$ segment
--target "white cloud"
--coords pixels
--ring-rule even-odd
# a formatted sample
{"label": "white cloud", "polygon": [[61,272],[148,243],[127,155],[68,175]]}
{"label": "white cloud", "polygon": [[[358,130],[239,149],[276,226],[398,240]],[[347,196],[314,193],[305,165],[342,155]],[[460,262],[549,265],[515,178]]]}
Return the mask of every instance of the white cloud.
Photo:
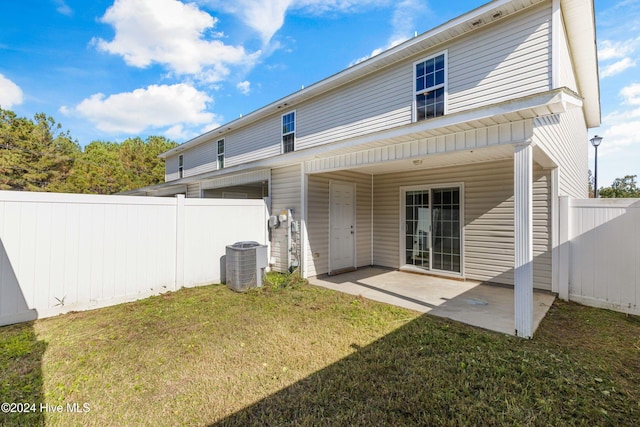
{"label": "white cloud", "polygon": [[625,87],[620,90],[620,95],[623,100],[622,105],[628,105],[630,108],[614,111],[603,118],[603,127],[601,130],[602,135],[606,138],[606,142],[601,145],[603,152],[605,155],[619,152],[627,147],[640,145],[640,135],[638,131],[640,128],[640,83],[634,83]]}
{"label": "white cloud", "polygon": [[206,111],[207,104],[213,101],[208,95],[186,84],[177,84],[173,85],[152,85],[144,89],[137,89],[132,92],[115,94],[107,97],[102,93],[95,94],[81,102],[73,108],[63,107],[59,110],[66,115],[77,114],[96,124],[97,128],[105,132],[137,134],[151,128],[159,129],[170,128],[167,132],[175,134],[183,133],[184,129],[176,126],[209,124],[216,119],[215,115]]}
{"label": "white cloud", "polygon": [[605,66],[600,73],[600,77],[603,78],[610,77],[620,73],[630,68],[635,67],[636,63],[635,61],[627,57],[610,65]]}
{"label": "white cloud", "polygon": [[618,41],[604,40],[599,43],[598,48],[598,56],[599,60],[604,61],[612,59],[621,58],[625,57],[634,51],[634,44],[638,41],[634,40]]}
{"label": "white cloud", "polygon": [[369,55],[358,58],[351,62],[349,66],[355,65],[379,54],[402,43],[412,37],[416,30],[415,21],[417,17],[424,16],[429,10],[426,2],[422,2],[417,0],[403,0],[395,4],[395,8],[392,17],[392,32],[386,45],[382,47],[374,49]]}
{"label": "white cloud", "polygon": [[0,107],[7,109],[11,108],[15,105],[20,105],[23,101],[23,93],[19,86],[12,81],[0,74]]}
{"label": "white cloud", "polygon": [[302,15],[319,15],[327,13],[353,13],[360,12],[366,8],[392,4],[392,0],[238,0],[234,1],[222,0],[196,0],[201,4],[217,10],[221,10],[239,17],[243,23],[258,33],[264,45],[268,44],[276,32],[283,26],[287,13],[295,12]]}
{"label": "white cloud", "polygon": [[73,10],[68,6],[64,0],[54,0],[54,2],[56,6],[56,11],[61,14],[67,16],[72,16],[73,14]]}
{"label": "white cloud", "polygon": [[165,66],[178,75],[193,75],[205,82],[213,83],[223,80],[230,72],[229,66],[239,65],[250,66],[259,58],[260,52],[247,53],[243,46],[231,46],[218,39],[211,39],[222,35],[212,33],[218,20],[191,3],[185,4],[176,0],[116,0],[102,18],[102,22],[112,25],[116,31],[112,42],[97,38],[94,42],[100,50],[113,54],[121,55],[128,65],[143,68],[155,63]]}
{"label": "white cloud", "polygon": [[251,83],[248,81],[242,81],[236,85],[237,88],[242,94],[247,95],[251,92],[251,86],[250,88]]}
{"label": "white cloud", "polygon": [[328,13],[333,13],[337,12],[344,13],[353,13],[361,11],[365,8],[382,6],[386,6],[393,3],[393,1],[387,0],[297,0],[293,2],[293,8],[300,9],[307,13],[318,15]]}
{"label": "white cloud", "polygon": [[621,89],[620,93],[623,98],[625,103],[631,105],[640,105],[640,83],[634,83],[629,86],[627,86]]}
{"label": "white cloud", "polygon": [[293,2],[293,0],[237,0],[235,1],[224,1],[219,4],[226,12],[231,13],[239,17],[245,24],[259,33],[264,44],[268,43],[276,32],[281,28],[284,23],[285,17],[287,10]]}

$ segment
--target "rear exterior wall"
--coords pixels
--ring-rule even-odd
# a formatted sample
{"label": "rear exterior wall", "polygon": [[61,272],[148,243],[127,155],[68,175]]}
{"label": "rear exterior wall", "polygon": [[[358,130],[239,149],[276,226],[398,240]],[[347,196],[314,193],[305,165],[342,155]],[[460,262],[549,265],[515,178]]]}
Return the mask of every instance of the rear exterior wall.
{"label": "rear exterior wall", "polygon": [[[464,192],[463,266],[465,278],[469,279],[513,285],[514,242],[513,160],[472,164],[462,166],[373,176],[373,264],[395,268],[400,268],[400,188],[408,186],[464,183]],[[551,233],[550,208],[550,173],[537,165],[534,168],[533,205],[534,217],[534,288],[551,290],[551,253],[548,239]]]}

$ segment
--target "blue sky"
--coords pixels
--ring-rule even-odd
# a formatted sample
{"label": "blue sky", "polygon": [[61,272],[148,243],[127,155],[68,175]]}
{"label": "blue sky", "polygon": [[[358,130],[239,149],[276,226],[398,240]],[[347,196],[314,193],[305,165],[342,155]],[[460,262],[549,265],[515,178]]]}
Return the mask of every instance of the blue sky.
{"label": "blue sky", "polygon": [[[482,1],[461,0],[446,2],[420,0],[199,0],[189,3],[172,0],[25,0],[0,3],[0,106],[28,118],[41,111],[55,118],[83,146],[94,140],[120,141],[131,136],[164,135],[180,143],[329,76],[366,57],[486,3]],[[605,137],[599,149],[599,186],[610,185],[614,178],[640,171],[640,0],[595,0],[601,84],[602,126],[589,132]],[[593,148],[590,148],[590,164],[593,168]]]}

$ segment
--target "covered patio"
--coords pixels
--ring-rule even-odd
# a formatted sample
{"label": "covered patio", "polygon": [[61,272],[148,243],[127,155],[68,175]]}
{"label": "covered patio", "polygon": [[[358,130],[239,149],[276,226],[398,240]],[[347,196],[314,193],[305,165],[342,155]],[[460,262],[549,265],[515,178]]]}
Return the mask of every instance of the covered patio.
{"label": "covered patio", "polygon": [[[412,273],[378,267],[368,267],[333,276],[323,275],[308,278],[311,284],[370,299],[453,320],[500,333],[515,335],[514,304],[514,291],[512,287],[490,284],[469,280],[460,280]],[[543,291],[533,291],[533,331],[534,333],[555,299],[553,294]]]}

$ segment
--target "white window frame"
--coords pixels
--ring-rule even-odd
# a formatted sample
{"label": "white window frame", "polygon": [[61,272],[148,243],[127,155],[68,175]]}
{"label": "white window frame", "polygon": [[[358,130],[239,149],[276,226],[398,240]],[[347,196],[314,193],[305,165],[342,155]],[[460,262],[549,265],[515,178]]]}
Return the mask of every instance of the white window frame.
{"label": "white window frame", "polygon": [[[413,69],[412,73],[413,77],[412,82],[412,121],[417,123],[417,104],[416,99],[417,95],[436,89],[444,88],[444,107],[443,116],[448,114],[448,50],[445,50],[421,59],[413,63]],[[417,76],[416,69],[417,65],[421,63],[442,55],[444,56],[444,83],[432,87],[428,90],[424,89],[420,91],[416,90],[416,80]],[[434,118],[428,118],[424,120],[429,120]]]}
{"label": "white window frame", "polygon": [[[288,112],[281,115],[280,125],[281,139],[281,154],[285,154],[289,152],[295,152],[297,125],[297,114],[296,109]],[[293,117],[294,131],[285,133],[283,127],[283,123],[284,117],[289,115],[293,113]],[[293,151],[285,152],[284,137],[288,135],[293,135]]]}
{"label": "white window frame", "polygon": [[181,153],[178,157],[178,169],[179,179],[182,179],[184,176],[184,158],[182,154]]}
{"label": "white window frame", "polygon": [[[219,170],[224,168],[225,152],[226,147],[225,146],[225,140],[223,137],[222,139],[218,139],[216,143],[216,159],[218,171]],[[220,143],[222,143],[222,152],[220,152]],[[222,160],[221,162],[221,158],[222,156]]]}

